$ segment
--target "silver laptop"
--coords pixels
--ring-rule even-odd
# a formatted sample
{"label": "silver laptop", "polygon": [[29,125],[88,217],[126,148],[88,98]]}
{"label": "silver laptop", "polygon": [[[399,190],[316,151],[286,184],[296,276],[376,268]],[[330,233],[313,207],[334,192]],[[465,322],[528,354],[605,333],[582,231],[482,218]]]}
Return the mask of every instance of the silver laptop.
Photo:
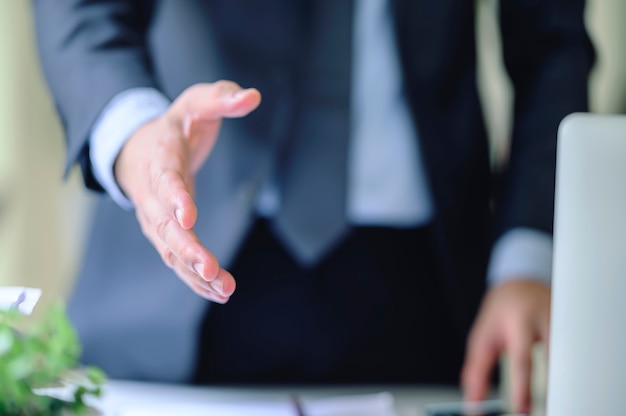
{"label": "silver laptop", "polygon": [[609,116],[585,114],[576,114],[567,117],[560,126],[558,139],[552,310],[549,374],[548,379],[548,416],[626,415],[626,116]]}

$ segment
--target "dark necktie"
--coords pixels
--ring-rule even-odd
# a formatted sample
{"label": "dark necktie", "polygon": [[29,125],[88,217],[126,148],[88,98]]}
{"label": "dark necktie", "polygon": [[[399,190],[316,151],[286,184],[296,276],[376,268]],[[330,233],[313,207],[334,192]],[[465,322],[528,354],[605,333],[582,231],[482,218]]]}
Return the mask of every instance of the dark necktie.
{"label": "dark necktie", "polygon": [[352,37],[352,0],[315,0],[313,4],[310,51],[299,87],[300,92],[300,104],[296,115],[295,124],[281,175],[281,207],[274,221],[277,233],[297,260],[304,265],[314,264],[336,244],[348,230],[346,219],[346,195],[347,147],[350,130],[350,100]]}

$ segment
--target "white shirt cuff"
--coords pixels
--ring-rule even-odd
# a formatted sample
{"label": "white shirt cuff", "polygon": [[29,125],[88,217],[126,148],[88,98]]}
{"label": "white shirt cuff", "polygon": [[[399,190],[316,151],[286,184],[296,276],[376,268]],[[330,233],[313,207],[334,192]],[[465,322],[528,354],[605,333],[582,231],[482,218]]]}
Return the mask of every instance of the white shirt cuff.
{"label": "white shirt cuff", "polygon": [[157,90],[152,88],[133,88],[121,92],[114,96],[105,107],[94,124],[92,128],[89,140],[90,148],[89,155],[94,175],[101,185],[118,205],[124,209],[129,210],[133,209],[133,204],[123,193],[114,176],[114,163],[119,153],[126,142],[139,127],[163,114],[169,108],[170,100]]}
{"label": "white shirt cuff", "polygon": [[488,285],[493,286],[513,279],[524,278],[539,281],[549,286],[551,282],[553,243],[552,237],[547,233],[527,228],[516,228],[506,233],[498,239],[492,251],[487,277]]}

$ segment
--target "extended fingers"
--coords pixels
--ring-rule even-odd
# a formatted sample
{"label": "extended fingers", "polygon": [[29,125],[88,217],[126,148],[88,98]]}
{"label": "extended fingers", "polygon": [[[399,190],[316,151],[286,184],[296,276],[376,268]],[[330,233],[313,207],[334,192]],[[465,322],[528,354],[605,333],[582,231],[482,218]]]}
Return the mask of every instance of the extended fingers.
{"label": "extended fingers", "polygon": [[158,200],[167,213],[171,214],[182,228],[187,230],[193,227],[197,219],[197,209],[189,188],[180,171],[174,169],[164,168],[158,173],[154,173],[153,188],[157,196]]}
{"label": "extended fingers", "polygon": [[[178,276],[185,283],[195,292],[200,296],[201,296],[208,300],[223,304],[227,302],[230,298],[231,292],[227,295],[226,295],[215,287],[216,282],[224,280],[227,277],[223,276],[211,282],[207,282],[202,279],[199,279],[197,275],[188,270],[185,266],[176,259],[174,259],[173,269]],[[220,273],[229,275],[231,274],[222,269]]]}
{"label": "extended fingers", "polygon": [[234,292],[236,285],[234,278],[230,273],[220,268],[217,259],[201,244],[193,231],[182,229],[172,215],[160,209],[158,202],[153,199],[146,202],[138,212],[138,218],[145,235],[152,243],[160,254],[165,264],[172,268],[194,291],[207,287],[223,298],[218,300],[224,302]]}
{"label": "extended fingers", "polygon": [[470,401],[475,401],[484,400],[487,395],[489,390],[491,373],[498,359],[501,348],[497,345],[496,341],[491,334],[483,331],[472,335],[468,344],[467,354],[461,377],[463,386],[465,393],[465,400]]}
{"label": "extended fingers", "polygon": [[159,200],[150,197],[139,209],[141,215],[142,227],[147,237],[164,252],[160,253],[169,266],[169,256],[173,256],[189,269],[208,282],[218,277],[219,267],[217,259],[200,243],[195,233],[191,230],[182,228],[174,215],[163,207]]}
{"label": "extended fingers", "polygon": [[191,229],[197,219],[197,209],[192,196],[193,181],[189,166],[189,157],[187,147],[183,139],[174,132],[158,142],[149,165],[149,183],[150,193],[156,196],[164,208],[174,216],[184,229]]}

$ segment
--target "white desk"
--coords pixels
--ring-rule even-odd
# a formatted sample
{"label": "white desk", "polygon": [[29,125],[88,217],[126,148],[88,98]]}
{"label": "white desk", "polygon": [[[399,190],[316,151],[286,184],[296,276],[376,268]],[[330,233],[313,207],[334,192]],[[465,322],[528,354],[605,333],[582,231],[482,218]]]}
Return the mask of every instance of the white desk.
{"label": "white desk", "polygon": [[197,387],[118,381],[109,381],[105,387],[103,402],[106,408],[128,404],[136,407],[144,403],[148,403],[154,406],[155,401],[159,403],[178,403],[187,402],[200,404],[205,403],[226,403],[288,401],[291,394],[295,393],[305,400],[360,394],[368,394],[388,391],[393,394],[397,412],[401,416],[418,416],[423,415],[422,408],[427,403],[451,401],[458,401],[462,398],[460,390],[445,388],[391,387],[387,386],[359,387],[305,388],[295,388],[239,387],[235,388],[221,387]]}

